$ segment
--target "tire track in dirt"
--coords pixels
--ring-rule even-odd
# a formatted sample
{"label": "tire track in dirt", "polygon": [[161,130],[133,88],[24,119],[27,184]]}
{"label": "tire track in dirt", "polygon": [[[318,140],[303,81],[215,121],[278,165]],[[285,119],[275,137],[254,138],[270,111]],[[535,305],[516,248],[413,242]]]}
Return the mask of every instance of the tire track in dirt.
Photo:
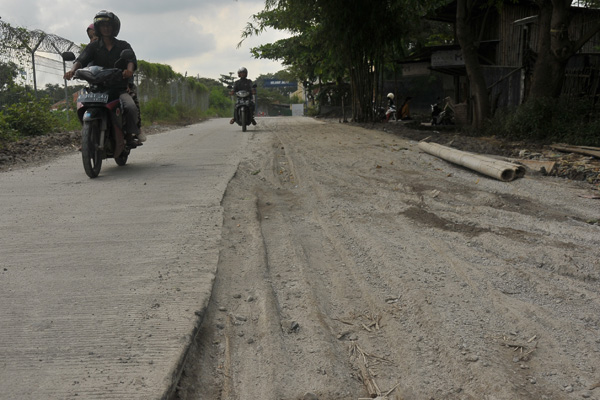
{"label": "tire track in dirt", "polygon": [[600,307],[596,276],[600,271],[597,229],[582,222],[590,215],[579,203],[562,201],[542,193],[545,187],[535,181],[506,184],[480,178],[415,151],[416,144],[384,134],[336,124],[317,124],[309,120],[273,119],[249,140],[249,154],[232,181],[223,202],[225,213],[222,251],[212,302],[200,335],[195,365],[187,367],[179,398],[268,399],[300,399],[309,391],[324,399],[354,399],[368,396],[362,377],[366,368],[382,392],[395,388],[390,399],[550,399],[593,398],[592,386],[599,366],[600,343],[598,333]]}

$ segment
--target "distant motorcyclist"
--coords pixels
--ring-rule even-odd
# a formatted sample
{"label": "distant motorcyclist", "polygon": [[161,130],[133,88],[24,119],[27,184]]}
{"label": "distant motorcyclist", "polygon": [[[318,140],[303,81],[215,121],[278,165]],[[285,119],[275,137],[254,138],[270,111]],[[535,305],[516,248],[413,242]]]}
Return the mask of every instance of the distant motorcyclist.
{"label": "distant motorcyclist", "polygon": [[[70,80],[73,76],[75,71],[92,63],[97,66],[105,68],[114,68],[115,63],[120,57],[121,52],[126,49],[134,50],[128,42],[116,39],[120,30],[121,24],[119,19],[113,12],[102,10],[95,15],[93,24],[95,32],[99,36],[100,40],[93,41],[87,45],[83,51],[75,61],[70,71],[65,72],[64,78]],[[137,61],[134,55],[134,59],[128,61],[127,69],[123,70],[123,78],[120,82],[116,83],[116,87],[122,91],[120,98],[126,113],[127,141],[132,143],[136,140],[145,141],[145,135],[140,132],[138,125],[138,109],[131,95],[127,92],[130,81],[137,66]]]}
{"label": "distant motorcyclist", "polygon": [[[248,72],[245,67],[241,67],[237,72],[240,79],[234,82],[233,88],[230,94],[232,95],[241,90],[245,90],[255,95],[256,91],[250,79],[247,79]],[[253,100],[250,107],[251,119],[251,123],[256,126],[256,122],[254,118],[254,114],[255,106]],[[234,118],[230,119],[230,124],[233,124],[235,121],[235,109],[234,112]]]}

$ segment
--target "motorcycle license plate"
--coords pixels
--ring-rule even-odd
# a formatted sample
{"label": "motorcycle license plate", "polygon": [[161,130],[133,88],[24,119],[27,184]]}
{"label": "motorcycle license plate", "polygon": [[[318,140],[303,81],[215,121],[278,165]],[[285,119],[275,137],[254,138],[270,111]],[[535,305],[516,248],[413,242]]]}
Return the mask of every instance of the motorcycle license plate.
{"label": "motorcycle license plate", "polygon": [[102,103],[106,103],[108,100],[108,94],[106,93],[87,93],[85,94],[80,94],[78,98],[78,102],[82,103],[87,102]]}

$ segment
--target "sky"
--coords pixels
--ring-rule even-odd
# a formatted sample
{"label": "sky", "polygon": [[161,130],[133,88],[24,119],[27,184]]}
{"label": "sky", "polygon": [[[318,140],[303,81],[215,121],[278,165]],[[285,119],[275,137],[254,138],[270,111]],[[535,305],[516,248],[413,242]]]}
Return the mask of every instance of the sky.
{"label": "sky", "polygon": [[235,72],[244,65],[249,71],[249,78],[253,79],[262,74],[273,73],[284,69],[279,62],[254,59],[250,53],[251,48],[290,36],[284,32],[271,30],[245,40],[240,48],[236,48],[241,39],[241,33],[253,15],[264,9],[264,0],[106,0],[99,2],[83,0],[0,0],[0,18],[13,26],[18,26],[33,30],[39,29],[47,33],[60,36],[77,44],[87,43],[86,29],[97,12],[104,9],[114,12],[121,20],[121,31],[117,37],[130,43],[138,58],[153,63],[168,64],[178,73],[215,79],[230,72]]}

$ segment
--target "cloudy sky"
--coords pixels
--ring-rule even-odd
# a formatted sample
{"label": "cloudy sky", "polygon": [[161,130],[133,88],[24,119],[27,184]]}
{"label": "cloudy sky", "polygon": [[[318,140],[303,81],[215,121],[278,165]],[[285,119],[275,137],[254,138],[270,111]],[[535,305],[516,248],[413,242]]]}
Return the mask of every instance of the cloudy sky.
{"label": "cloudy sky", "polygon": [[250,48],[266,43],[270,43],[287,36],[286,32],[270,31],[246,40],[238,50],[237,45],[241,39],[241,33],[247,23],[251,21],[251,16],[264,8],[264,0],[105,0],[98,2],[83,0],[0,0],[0,18],[14,26],[20,26],[33,30],[37,29],[66,38],[76,43],[87,43],[86,28],[92,21],[96,12],[103,8],[112,11],[120,18],[122,26],[118,38],[130,42],[138,58],[151,62],[167,64],[179,73],[216,79],[243,66],[248,67],[251,80],[261,74],[276,72],[284,68],[278,63],[268,60],[255,60],[250,53]]}

